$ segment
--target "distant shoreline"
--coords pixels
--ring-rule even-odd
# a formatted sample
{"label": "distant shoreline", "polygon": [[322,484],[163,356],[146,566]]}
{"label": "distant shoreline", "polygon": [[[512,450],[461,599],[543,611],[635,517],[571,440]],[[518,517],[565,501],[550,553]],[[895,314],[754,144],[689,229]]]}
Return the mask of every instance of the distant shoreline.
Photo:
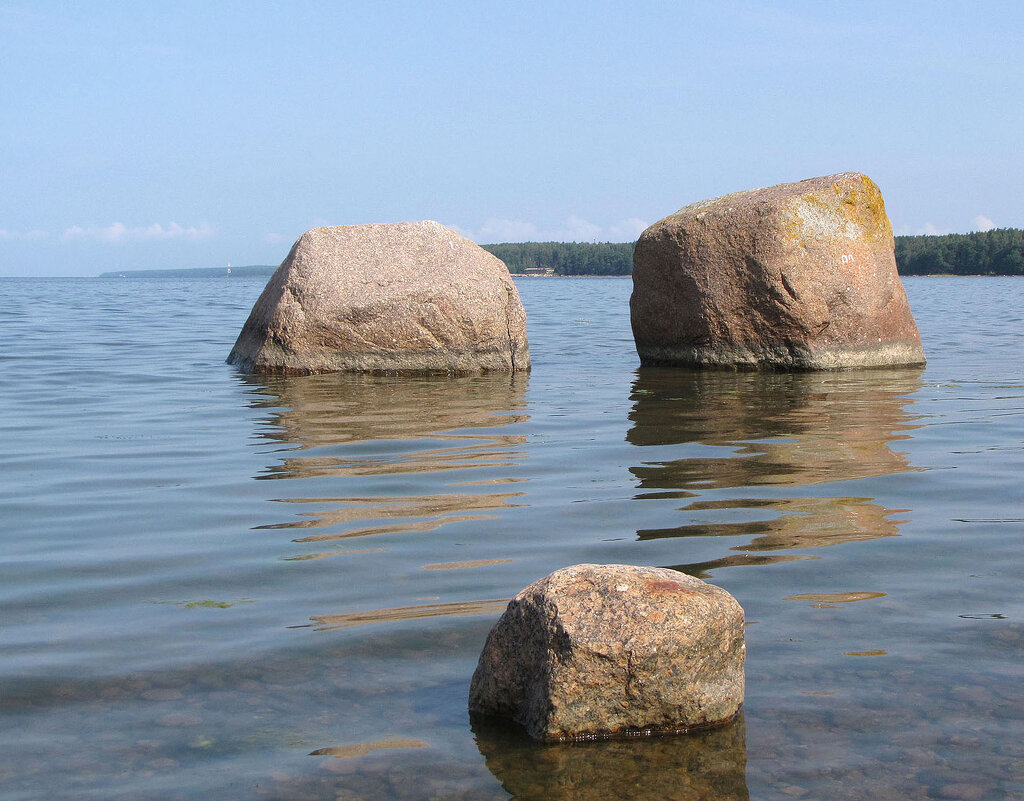
{"label": "distant shoreline", "polygon": [[217,268],[207,267],[153,269],[135,269],[103,272],[97,278],[132,278],[201,277],[269,277],[277,269],[277,265],[246,265],[228,268],[223,267]]}
{"label": "distant shoreline", "polygon": [[[1005,228],[967,234],[895,236],[895,257],[899,275],[1024,276],[1024,229]],[[631,275],[633,243],[583,243],[526,242],[481,245],[506,263],[511,274],[517,277],[606,277]],[[212,277],[234,276],[247,277],[270,277],[277,265],[246,265],[235,267],[202,267],[178,269],[152,269],[109,271],[100,274],[100,278]]]}
{"label": "distant shoreline", "polygon": [[[231,274],[227,274],[224,270],[216,268],[193,268],[113,271],[103,273],[92,278],[111,280],[136,280],[178,278],[192,279],[269,278],[277,267],[269,267],[263,272],[255,270],[244,272],[233,269]],[[600,274],[576,274],[566,275],[552,274],[518,273],[513,272],[509,275],[514,278],[533,279],[565,278],[578,279],[623,279],[632,278],[631,274],[604,275]],[[1015,274],[995,274],[985,273],[963,274],[941,273],[913,273],[901,274],[901,278],[933,277],[964,278],[1023,277]]]}

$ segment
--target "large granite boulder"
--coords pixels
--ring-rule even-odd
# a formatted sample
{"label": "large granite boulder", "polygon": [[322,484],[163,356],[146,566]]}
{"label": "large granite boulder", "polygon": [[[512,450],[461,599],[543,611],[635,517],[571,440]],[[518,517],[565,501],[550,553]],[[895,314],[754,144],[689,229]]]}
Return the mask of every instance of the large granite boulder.
{"label": "large granite boulder", "polygon": [[382,373],[473,373],[529,370],[530,364],[522,302],[504,263],[471,241],[433,221],[428,222],[324,227],[305,232],[260,295],[227,360],[250,372],[304,374],[343,371]]}
{"label": "large granite boulder", "polygon": [[631,318],[641,364],[758,369],[833,369],[922,364],[925,360],[920,337],[896,269],[893,234],[879,189],[865,174],[846,173],[733,194],[689,205],[645,230],[635,245]]}
{"label": "large granite boulder", "polygon": [[489,635],[471,683],[469,705],[471,713],[511,718],[536,739],[561,740],[636,734],[681,732],[726,723],[736,715],[744,698],[744,618],[742,609],[729,592],[689,576],[664,568],[583,564],[558,570],[518,593]]}

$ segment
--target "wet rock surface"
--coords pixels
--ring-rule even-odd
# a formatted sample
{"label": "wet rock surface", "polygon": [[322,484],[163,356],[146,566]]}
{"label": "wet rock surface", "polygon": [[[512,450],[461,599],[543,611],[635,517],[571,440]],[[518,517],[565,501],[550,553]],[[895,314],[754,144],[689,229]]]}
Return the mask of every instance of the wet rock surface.
{"label": "wet rock surface", "polygon": [[227,361],[254,373],[303,374],[344,371],[376,373],[474,373],[529,370],[530,362],[525,326],[525,313],[516,288],[503,262],[472,242],[434,221],[314,228],[300,237],[257,301]]}
{"label": "wet rock surface", "polygon": [[924,364],[925,359],[918,330],[896,269],[893,234],[879,188],[866,176],[859,173],[845,173],[771,187],[751,190],[691,204],[646,229],[635,247],[631,320],[638,353],[643,364],[753,369],[834,369]]}
{"label": "wet rock surface", "polygon": [[584,564],[561,569],[527,587],[514,598],[488,638],[470,686],[470,713],[508,718],[517,722],[534,738],[552,741],[644,733],[674,733],[721,724],[736,716],[744,697],[744,657],[743,611],[729,592],[683,574],[664,568]]}

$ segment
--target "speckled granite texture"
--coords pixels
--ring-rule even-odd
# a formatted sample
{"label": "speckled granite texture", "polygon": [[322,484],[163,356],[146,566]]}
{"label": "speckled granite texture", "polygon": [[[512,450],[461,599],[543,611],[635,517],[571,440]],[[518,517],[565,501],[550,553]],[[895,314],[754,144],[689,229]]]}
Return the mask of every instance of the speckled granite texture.
{"label": "speckled granite texture", "polygon": [[257,301],[227,360],[248,372],[303,374],[343,371],[379,373],[473,373],[529,370],[530,362],[525,325],[525,313],[516,288],[504,263],[471,241],[433,221],[315,228],[300,237]]}
{"label": "speckled granite texture", "polygon": [[470,686],[470,713],[511,718],[537,739],[558,740],[686,731],[726,723],[736,715],[744,699],[744,618],[742,608],[727,591],[681,573],[664,568],[582,564],[556,571],[518,593],[488,637]]}
{"label": "speckled granite texture", "polygon": [[746,369],[834,369],[922,364],[925,360],[918,331],[896,269],[893,234],[879,188],[861,173],[845,173],[723,196],[690,205],[644,230],[635,247],[631,317],[637,350],[643,364]]}

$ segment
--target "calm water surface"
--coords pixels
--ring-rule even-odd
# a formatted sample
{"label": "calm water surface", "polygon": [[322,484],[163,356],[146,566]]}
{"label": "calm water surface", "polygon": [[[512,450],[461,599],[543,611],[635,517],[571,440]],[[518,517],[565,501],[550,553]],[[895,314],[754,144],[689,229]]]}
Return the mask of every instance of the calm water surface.
{"label": "calm water surface", "polygon": [[[532,375],[440,380],[349,377],[253,378],[223,362],[263,280],[0,280],[0,377],[5,409],[0,424],[0,797],[4,801],[31,799],[1024,799],[1024,606],[1020,597],[1024,565],[1024,280],[916,278],[905,281],[930,360],[926,369],[802,375],[710,374],[638,370],[628,322],[629,279],[523,279],[519,285],[529,316]],[[471,724],[466,713],[468,684],[486,634],[513,593],[554,569],[583,561],[670,566],[728,588],[748,613],[747,699],[741,719],[725,729],[693,737],[541,746],[506,728]]]}

